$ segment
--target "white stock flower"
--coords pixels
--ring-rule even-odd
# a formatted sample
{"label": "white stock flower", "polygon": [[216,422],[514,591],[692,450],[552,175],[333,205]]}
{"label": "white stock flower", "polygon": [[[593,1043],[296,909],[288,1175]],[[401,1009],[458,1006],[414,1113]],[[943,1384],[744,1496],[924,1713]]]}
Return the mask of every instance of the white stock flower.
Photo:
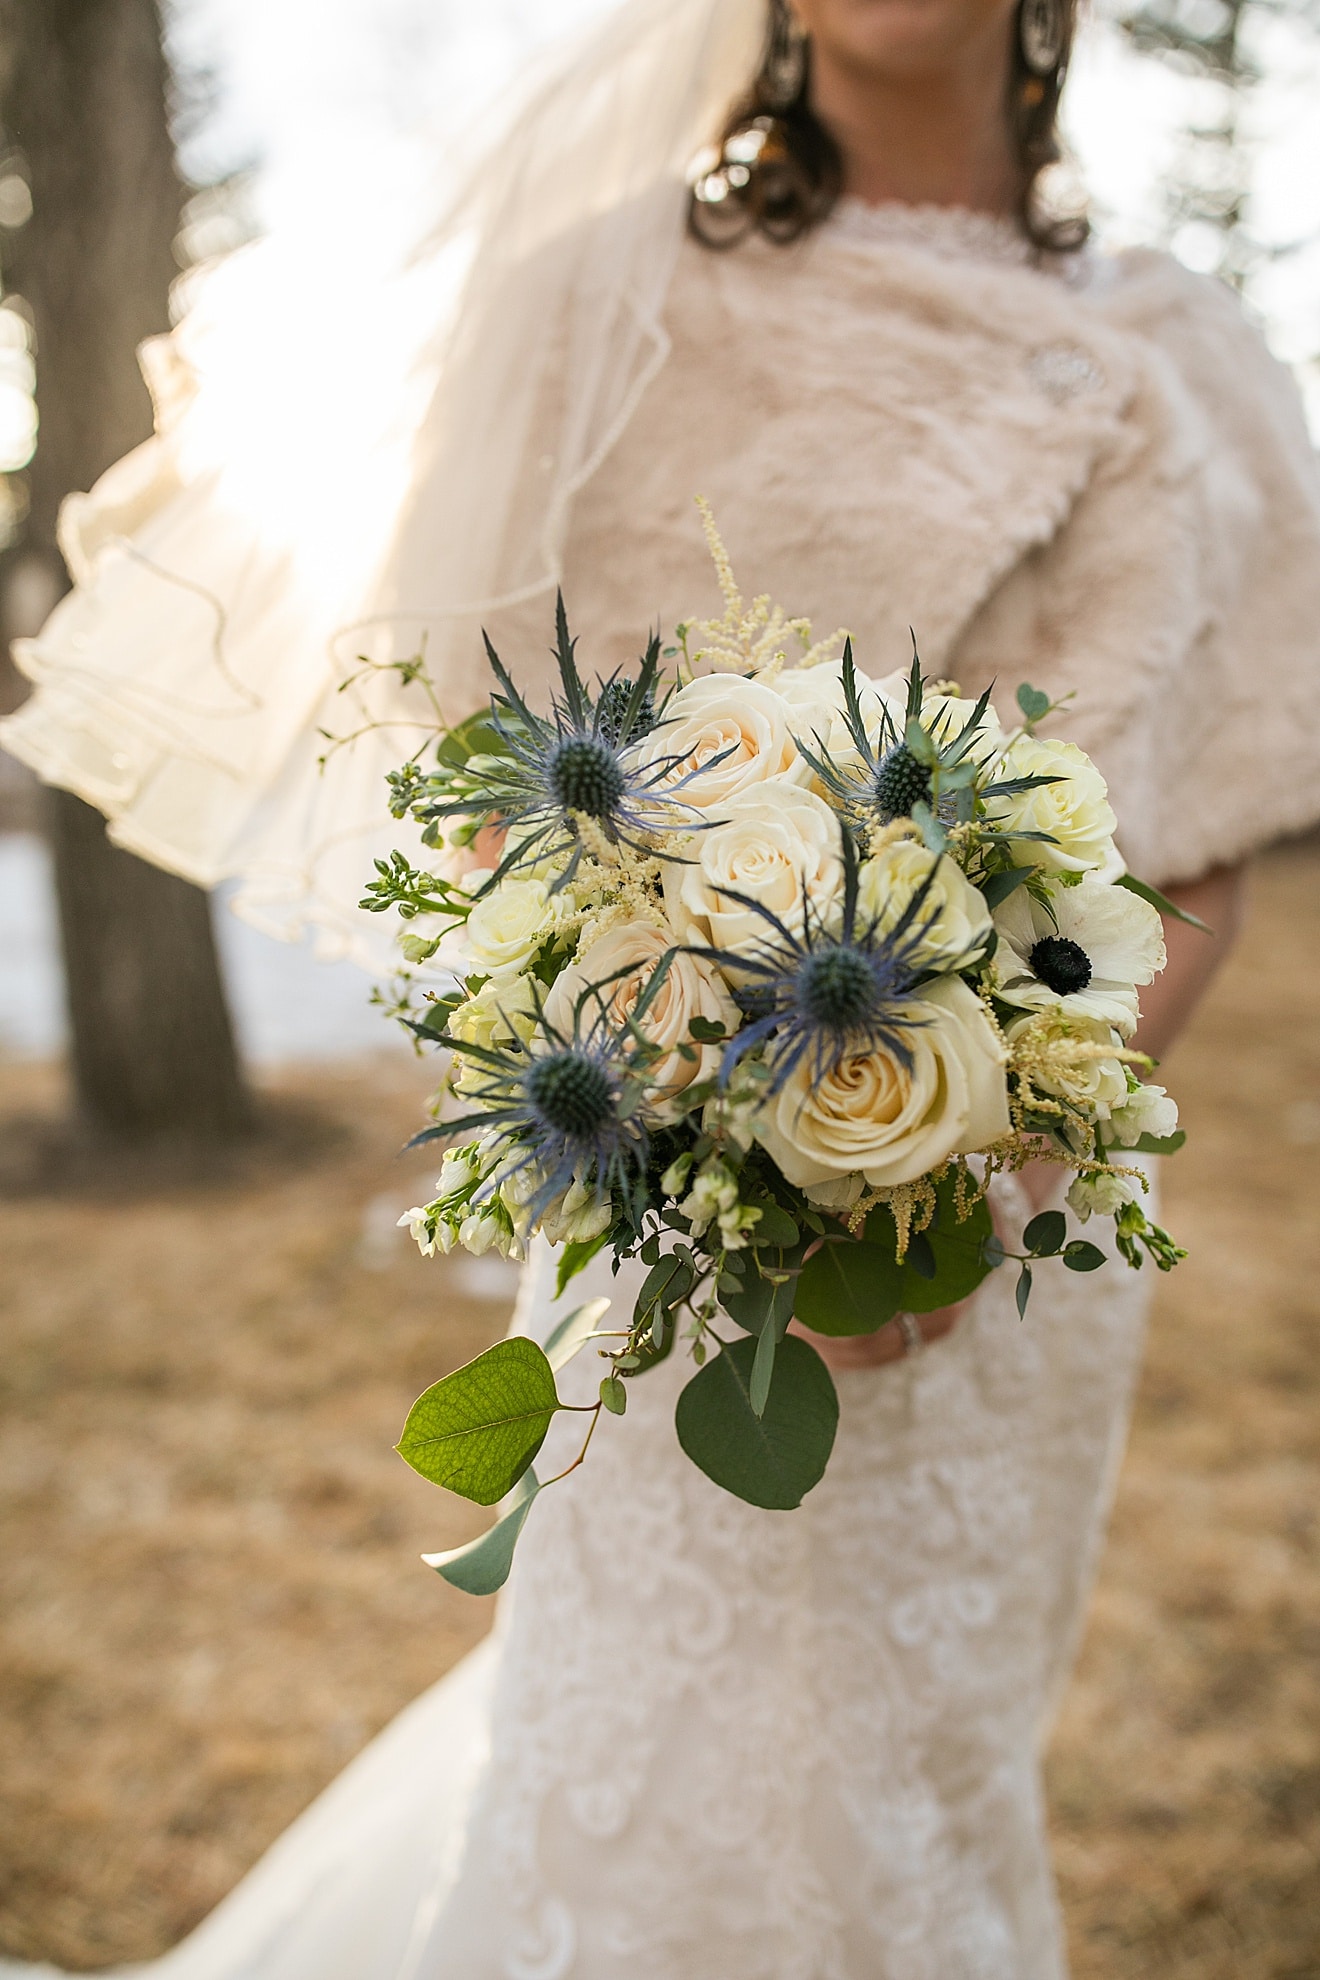
{"label": "white stock flower", "polygon": [[1110,1130],[1105,1139],[1110,1146],[1133,1148],[1144,1134],[1157,1139],[1165,1139],[1176,1132],[1178,1125],[1178,1110],[1176,1102],[1158,1085],[1141,1084],[1130,1090],[1122,1104],[1113,1108],[1110,1117]]}
{"label": "white stock flower", "polygon": [[397,1228],[407,1229],[423,1256],[429,1257],[434,1255],[442,1235],[449,1236],[449,1243],[440,1243],[440,1248],[446,1252],[452,1243],[452,1235],[443,1224],[433,1228],[431,1221],[431,1213],[427,1206],[412,1206],[397,1221]]}
{"label": "white stock flower", "polygon": [[769,686],[737,676],[714,674],[698,678],[676,692],[666,704],[662,721],[641,745],[640,758],[644,764],[672,764],[666,783],[683,782],[676,795],[683,802],[705,813],[720,808],[738,791],[800,768],[789,728],[789,709],[782,696]]}
{"label": "white stock flower", "polygon": [[[679,1117],[684,1110],[683,1095],[692,1084],[714,1077],[721,1053],[718,1044],[690,1045],[691,1020],[697,1016],[733,1031],[739,1022],[736,1007],[714,968],[700,957],[673,952],[664,980],[637,1024],[642,1035],[665,1051],[647,1074],[649,1105],[662,1117]],[[661,959],[676,947],[673,933],[651,922],[618,923],[590,945],[560,974],[545,998],[545,1015],[549,1024],[565,1036],[588,1031],[603,1009],[618,1025],[630,1020]],[[696,1056],[686,1059],[678,1048],[686,1043]]]}
{"label": "white stock flower", "polygon": [[1128,1203],[1138,1200],[1141,1194],[1140,1184],[1134,1179],[1106,1168],[1092,1173],[1079,1174],[1068,1189],[1066,1199],[1069,1206],[1083,1223],[1093,1215],[1112,1216]]}
{"label": "white stock flower", "polygon": [[992,929],[991,916],[983,895],[970,883],[952,858],[933,853],[915,837],[894,840],[861,865],[858,878],[858,914],[860,923],[887,932],[897,924],[921,888],[929,881],[928,891],[909,928],[925,930],[917,956],[923,968],[974,960],[984,952]]}
{"label": "white stock flower", "polygon": [[540,1231],[552,1245],[588,1241],[608,1229],[613,1217],[613,1206],[609,1193],[599,1193],[578,1179],[543,1211],[540,1221]]}
{"label": "white stock flower", "polygon": [[490,1048],[529,1040],[536,1025],[536,997],[533,982],[527,976],[513,975],[504,979],[492,978],[455,1010],[448,1021],[448,1031],[457,1040]]}
{"label": "white stock flower", "polygon": [[680,940],[744,955],[777,940],[771,922],[730,897],[729,889],[757,902],[798,935],[803,930],[804,900],[812,902],[813,918],[831,926],[841,911],[843,883],[840,830],[835,814],[822,798],[784,779],[743,791],[719,806],[719,822],[684,841],[682,851],[691,864],[666,863],[662,872],[666,910]]}
{"label": "white stock flower", "polygon": [[508,979],[522,970],[562,920],[569,907],[562,894],[553,896],[545,880],[537,878],[509,877],[473,907],[467,921],[463,941],[464,951],[481,970],[498,979]]}
{"label": "white stock flower", "polygon": [[844,1059],[834,1070],[817,1077],[811,1054],[806,1052],[780,1091],[767,1101],[757,1123],[757,1137],[791,1184],[808,1187],[859,1172],[870,1186],[881,1187],[916,1180],[952,1154],[980,1149],[1010,1132],[1003,1047],[976,995],[957,977],[932,983],[910,1002],[914,1024],[904,1035],[911,1054],[910,1068],[885,1049]]}
{"label": "white stock flower", "polygon": [[1051,887],[1048,910],[1022,885],[994,913],[1001,942],[994,959],[995,992],[1004,1002],[1030,1011],[1057,1008],[1073,1016],[1091,1018],[1114,1025],[1125,1038],[1134,1033],[1139,1015],[1137,987],[1152,982],[1167,960],[1162,922],[1156,908],[1131,892],[1088,875],[1079,885]]}
{"label": "white stock flower", "polygon": [[1020,859],[1052,873],[1098,871],[1111,878],[1124,870],[1112,840],[1117,821],[1108,800],[1106,782],[1085,752],[1072,743],[1047,740],[1023,734],[1014,739],[1003,756],[999,777],[1004,780],[1046,775],[1060,781],[987,801],[987,816],[1006,834],[1037,832],[1048,834],[1052,843],[1025,839],[1020,847]]}

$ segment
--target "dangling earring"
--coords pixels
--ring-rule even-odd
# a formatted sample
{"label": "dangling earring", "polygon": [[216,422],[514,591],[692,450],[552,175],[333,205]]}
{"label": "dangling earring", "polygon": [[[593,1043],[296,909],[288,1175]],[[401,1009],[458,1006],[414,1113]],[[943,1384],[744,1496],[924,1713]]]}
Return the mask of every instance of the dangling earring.
{"label": "dangling earring", "polygon": [[1022,56],[1027,69],[1036,77],[1047,77],[1059,67],[1064,51],[1066,18],[1063,0],[1022,0],[1019,15],[1019,39]]}
{"label": "dangling earring", "polygon": [[761,88],[766,107],[773,112],[781,112],[790,108],[800,96],[806,76],[807,38],[786,0],[773,0],[769,38],[761,70]]}

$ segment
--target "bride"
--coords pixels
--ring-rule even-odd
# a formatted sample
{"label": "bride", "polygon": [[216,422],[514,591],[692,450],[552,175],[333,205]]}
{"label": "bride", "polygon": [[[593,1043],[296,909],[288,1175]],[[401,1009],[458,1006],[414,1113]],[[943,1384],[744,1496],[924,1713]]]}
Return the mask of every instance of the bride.
{"label": "bride", "polygon": [[[121,841],[204,882],[242,875],[249,913],[346,941],[369,854],[392,843],[380,779],[410,712],[379,670],[361,716],[389,723],[316,773],[314,729],[346,726],[337,669],[425,650],[452,718],[484,694],[479,624],[525,680],[544,682],[553,587],[560,578],[591,670],[632,658],[644,633],[714,603],[693,494],[709,497],[739,573],[824,629],[846,623],[870,672],[902,665],[914,625],[927,669],[976,691],[996,677],[1076,694],[1071,732],[1107,772],[1131,863],[1215,926],[1217,939],[1169,926],[1170,966],[1148,998],[1142,1044],[1159,1055],[1174,1041],[1236,923],[1243,860],[1320,813],[1320,491],[1293,390],[1225,291],[1153,253],[1104,254],[1044,192],[1073,20],[1067,0],[777,0],[629,0],[532,82],[408,279],[464,266],[456,303],[434,302],[391,417],[294,425],[295,366],[261,399],[264,441],[223,371],[246,302],[219,283],[155,362],[162,431],[66,516],[76,588],[23,658],[39,687],[4,736],[13,751],[103,805]],[[1123,1438],[1149,1287],[1132,1272],[1043,1279],[1024,1325],[997,1274],[965,1307],[833,1348],[842,1415],[829,1475],[793,1515],[760,1512],[721,1493],[679,1455],[672,1427],[678,1356],[647,1376],[587,1467],[534,1509],[491,1639],[384,1731],[189,1940],[149,1970],[161,1980],[1053,1980],[1066,1968],[1047,1852],[1038,1752],[1074,1650]],[[532,1263],[514,1325],[543,1335],[555,1319],[550,1285]],[[1049,1191],[1033,1176],[1001,1183],[998,1216],[1010,1227]],[[402,300],[372,349],[402,372]],[[244,446],[279,462],[285,516]],[[603,1276],[571,1297],[631,1293]]]}

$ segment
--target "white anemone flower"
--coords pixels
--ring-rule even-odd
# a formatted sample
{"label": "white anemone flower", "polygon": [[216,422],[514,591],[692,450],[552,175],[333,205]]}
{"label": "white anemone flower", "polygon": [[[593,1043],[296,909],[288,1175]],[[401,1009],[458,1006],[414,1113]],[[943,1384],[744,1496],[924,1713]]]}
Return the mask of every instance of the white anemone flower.
{"label": "white anemone flower", "polygon": [[1003,1002],[1027,1010],[1059,1010],[1112,1025],[1124,1038],[1132,1037],[1138,1022],[1138,987],[1150,983],[1166,962],[1162,922],[1156,909],[1129,890],[1088,877],[1076,886],[1050,888],[1048,909],[1021,886],[999,907],[994,917],[1000,940],[994,963],[996,993]]}

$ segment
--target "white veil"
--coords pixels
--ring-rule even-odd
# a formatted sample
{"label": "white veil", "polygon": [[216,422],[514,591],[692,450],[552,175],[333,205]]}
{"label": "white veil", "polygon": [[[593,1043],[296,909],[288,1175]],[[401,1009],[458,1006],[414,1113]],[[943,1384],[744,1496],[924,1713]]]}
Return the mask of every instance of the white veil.
{"label": "white veil", "polygon": [[[116,842],[207,887],[237,877],[239,912],[285,936],[315,930],[321,950],[381,960],[387,930],[355,908],[374,856],[410,839],[386,814],[384,773],[414,746],[413,711],[390,673],[361,676],[358,654],[382,663],[424,649],[449,718],[468,712],[486,693],[477,626],[489,612],[554,588],[574,496],[609,451],[669,350],[661,314],[686,219],[685,169],[752,74],[765,28],[765,0],[626,0],[589,31],[539,63],[481,135],[445,215],[398,276],[346,284],[338,266],[305,266],[274,241],[235,256],[209,277],[177,332],[146,347],[143,363],[157,404],[157,435],[65,507],[61,540],[76,585],[37,637],[15,648],[36,692],[0,729],[0,742],[48,780],[73,789],[107,813]],[[318,768],[323,731],[339,736],[381,721]]]}

